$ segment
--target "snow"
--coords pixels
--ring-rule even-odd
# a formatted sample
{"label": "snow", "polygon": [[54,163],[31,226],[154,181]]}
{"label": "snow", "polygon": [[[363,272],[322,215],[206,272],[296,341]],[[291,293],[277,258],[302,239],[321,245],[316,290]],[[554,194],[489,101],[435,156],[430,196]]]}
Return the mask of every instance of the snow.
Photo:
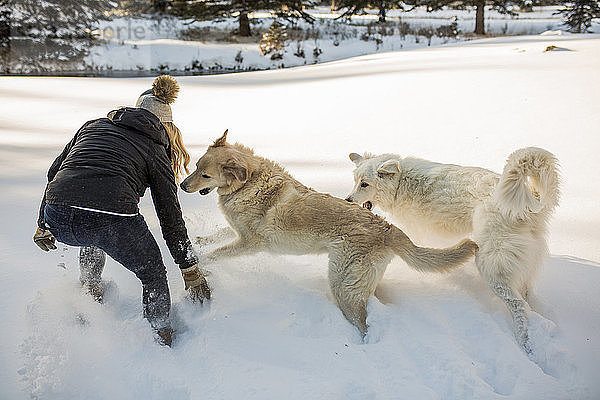
{"label": "snow", "polygon": [[[173,323],[179,333],[172,350],[155,344],[149,326],[141,316],[140,283],[126,269],[109,259],[104,276],[110,283],[104,306],[94,303],[78,286],[77,249],[62,247],[49,254],[41,252],[31,241],[47,168],[83,121],[101,116],[114,107],[133,104],[138,95],[150,85],[152,78],[121,79],[0,77],[0,211],[4,221],[0,232],[0,318],[5,336],[0,343],[0,399],[116,398],[121,399],[280,399],[330,398],[337,399],[598,399],[600,392],[597,370],[600,360],[600,255],[600,217],[597,182],[600,115],[600,35],[542,35],[479,40],[417,50],[383,53],[298,68],[227,75],[178,78],[183,90],[172,111],[195,160],[228,127],[230,139],[253,147],[258,154],[277,160],[305,184],[340,197],[351,192],[352,164],[347,158],[348,152],[391,152],[501,171],[506,157],[517,148],[534,145],[553,151],[562,163],[562,201],[550,225],[550,256],[537,282],[530,325],[534,354],[530,360],[514,342],[508,310],[490,292],[471,263],[447,276],[414,273],[399,258],[392,261],[369,309],[370,330],[365,343],[343,317],[329,294],[325,256],[276,256],[260,254],[223,261],[207,266],[214,299],[200,307],[184,300],[183,282],[163,242],[149,196],[142,200],[141,209],[162,249],[173,298]],[[225,225],[214,195],[179,194],[191,236],[207,234]],[[571,51],[544,51],[551,44]]]}

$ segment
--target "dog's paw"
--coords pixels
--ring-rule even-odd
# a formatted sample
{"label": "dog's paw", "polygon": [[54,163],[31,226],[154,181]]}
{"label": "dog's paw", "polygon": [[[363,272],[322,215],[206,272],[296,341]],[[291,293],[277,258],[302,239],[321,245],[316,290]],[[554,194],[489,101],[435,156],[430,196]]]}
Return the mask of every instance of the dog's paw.
{"label": "dog's paw", "polygon": [[219,259],[219,254],[213,251],[209,253],[204,255],[203,260],[206,263],[204,264],[208,264],[213,263]]}
{"label": "dog's paw", "polygon": [[195,241],[198,245],[206,246],[207,245],[211,245],[225,241],[235,236],[234,231],[228,227],[218,229],[218,230],[213,233],[207,236],[196,236]]}
{"label": "dog's paw", "polygon": [[197,236],[195,239],[195,243],[199,245],[205,246],[206,245],[214,244],[215,242],[214,238],[207,236]]}

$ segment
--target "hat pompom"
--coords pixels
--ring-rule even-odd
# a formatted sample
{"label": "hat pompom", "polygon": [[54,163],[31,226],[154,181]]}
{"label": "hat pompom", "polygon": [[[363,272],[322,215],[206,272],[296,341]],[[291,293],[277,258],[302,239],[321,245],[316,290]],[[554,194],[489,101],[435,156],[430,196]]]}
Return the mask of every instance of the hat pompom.
{"label": "hat pompom", "polygon": [[154,96],[166,103],[169,104],[173,103],[176,98],[179,91],[179,86],[177,82],[174,78],[169,75],[161,75],[154,80],[152,87]]}

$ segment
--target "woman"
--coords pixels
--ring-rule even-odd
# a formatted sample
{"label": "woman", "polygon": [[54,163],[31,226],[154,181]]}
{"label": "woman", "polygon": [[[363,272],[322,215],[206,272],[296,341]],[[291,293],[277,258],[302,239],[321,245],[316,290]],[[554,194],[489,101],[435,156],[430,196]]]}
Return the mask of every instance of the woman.
{"label": "woman", "polygon": [[97,300],[102,301],[101,275],[104,265],[105,253],[134,273],[142,281],[144,314],[164,345],[171,345],[173,331],[169,320],[170,298],[165,267],[157,244],[138,209],[139,199],[149,187],[165,240],[172,256],[181,269],[186,288],[193,300],[210,299],[210,290],[204,277],[198,267],[198,259],[192,248],[178,202],[176,181],[189,164],[189,156],[183,145],[180,131],[173,123],[170,105],[175,99],[179,90],[178,84],[172,77],[164,75],[155,79],[152,89],[143,93],[137,101],[136,108],[126,107],[110,112],[107,117],[89,121],[82,126],[48,170],[48,183],[41,206],[34,242],[43,250],[55,249],[55,239],[66,244],[81,247],[80,256],[81,282]]}

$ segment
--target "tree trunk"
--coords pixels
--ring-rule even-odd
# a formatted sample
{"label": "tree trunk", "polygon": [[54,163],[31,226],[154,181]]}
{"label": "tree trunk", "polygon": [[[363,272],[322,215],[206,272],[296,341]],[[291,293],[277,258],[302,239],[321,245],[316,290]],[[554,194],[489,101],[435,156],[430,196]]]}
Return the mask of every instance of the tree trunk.
{"label": "tree trunk", "polygon": [[485,4],[485,0],[479,0],[476,4],[476,20],[475,29],[474,33],[481,35],[485,35],[484,14]]}
{"label": "tree trunk", "polygon": [[[10,73],[10,68],[9,66],[10,62],[10,33],[11,29],[10,26],[11,12],[8,10],[0,9],[0,73]],[[4,4],[0,3],[3,7]]]}
{"label": "tree trunk", "polygon": [[335,4],[335,0],[332,0],[331,3],[331,10],[332,12],[335,11],[336,6]]}
{"label": "tree trunk", "polygon": [[241,12],[239,18],[239,35],[247,37],[251,36],[251,32],[250,27],[249,20],[247,12]]}
{"label": "tree trunk", "polygon": [[379,8],[379,22],[382,23],[386,22],[386,6],[385,2],[381,2]]}

